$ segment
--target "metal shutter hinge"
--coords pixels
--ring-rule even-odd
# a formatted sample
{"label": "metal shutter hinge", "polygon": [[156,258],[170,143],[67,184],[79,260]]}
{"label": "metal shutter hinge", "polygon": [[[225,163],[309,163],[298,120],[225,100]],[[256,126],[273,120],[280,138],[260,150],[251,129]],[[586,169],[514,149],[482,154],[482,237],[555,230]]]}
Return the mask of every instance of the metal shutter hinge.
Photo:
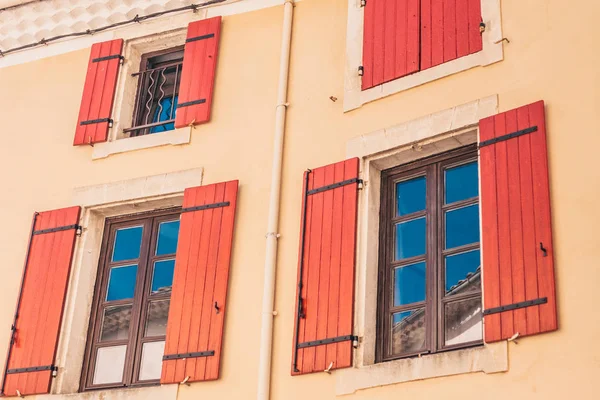
{"label": "metal shutter hinge", "polygon": [[360,7],[366,7],[367,3],[367,0],[361,0],[360,3]]}
{"label": "metal shutter hinge", "polygon": [[358,75],[360,76],[364,76],[364,66],[359,66],[358,69]]}

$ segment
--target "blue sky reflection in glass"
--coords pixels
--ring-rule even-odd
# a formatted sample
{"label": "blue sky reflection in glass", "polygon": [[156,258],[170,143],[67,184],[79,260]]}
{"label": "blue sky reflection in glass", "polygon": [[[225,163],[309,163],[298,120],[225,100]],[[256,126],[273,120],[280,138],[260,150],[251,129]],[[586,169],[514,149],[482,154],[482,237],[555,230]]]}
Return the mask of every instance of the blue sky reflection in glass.
{"label": "blue sky reflection in glass", "polygon": [[143,230],[143,226],[137,226],[135,227],[130,227],[117,230],[115,240],[112,258],[112,262],[116,262],[128,260],[133,260],[139,258],[141,246]]}
{"label": "blue sky reflection in glass", "polygon": [[410,304],[422,301],[424,301],[426,297],[426,266],[425,262],[421,262],[413,264],[395,268],[394,276],[394,307]]}
{"label": "blue sky reflection in glass", "polygon": [[152,282],[152,286],[151,290],[153,294],[161,292],[162,293],[171,292],[175,265],[175,259],[165,260],[155,262],[154,266]]}
{"label": "blue sky reflection in glass", "polygon": [[137,265],[126,265],[128,266],[112,267],[110,270],[106,301],[115,301],[128,299],[132,299],[134,295],[136,283]]}
{"label": "blue sky reflection in glass", "polygon": [[400,260],[416,256],[424,255],[426,251],[426,217],[422,217],[412,220],[396,224],[396,241],[395,260]]}
{"label": "blue sky reflection in glass", "polygon": [[445,204],[450,204],[459,201],[477,197],[479,193],[478,180],[478,162],[472,162],[445,170],[445,186],[444,190],[445,196]]}
{"label": "blue sky reflection in glass", "polygon": [[156,255],[162,255],[175,254],[177,249],[178,238],[180,222],[179,220],[174,220],[176,221],[162,222],[159,227],[157,244]]}
{"label": "blue sky reflection in glass", "polygon": [[479,224],[479,204],[476,204],[445,212],[445,233],[446,249],[449,249],[469,244],[478,243],[480,239]]}
{"label": "blue sky reflection in glass", "polygon": [[396,216],[402,216],[425,210],[426,206],[426,178],[424,176],[396,183]]}

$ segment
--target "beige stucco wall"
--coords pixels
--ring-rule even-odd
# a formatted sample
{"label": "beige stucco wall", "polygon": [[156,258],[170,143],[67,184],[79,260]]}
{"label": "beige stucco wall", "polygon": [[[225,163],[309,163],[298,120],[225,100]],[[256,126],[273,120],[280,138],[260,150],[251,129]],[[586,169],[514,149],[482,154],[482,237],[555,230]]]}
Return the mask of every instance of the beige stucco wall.
{"label": "beige stucco wall", "polygon": [[[504,46],[504,61],[487,67],[469,70],[368,104],[346,114],[343,110],[347,0],[304,0],[295,6],[288,113],[284,158],[275,326],[272,377],[272,399],[334,399],[337,373],[290,377],[302,171],[346,158],[346,144],[351,138],[496,94],[502,111],[543,99],[546,104],[560,330],[509,344],[509,372],[490,375],[475,373],[404,383],[360,391],[344,397],[354,399],[443,398],[500,399],[598,399],[596,380],[600,373],[600,315],[595,308],[599,275],[596,228],[600,223],[600,216],[595,203],[600,191],[600,169],[594,165],[600,142],[600,56],[595,23],[600,12],[600,3],[590,0],[576,6],[563,0],[502,0],[502,28],[510,43]],[[0,247],[0,360],[4,360],[33,211],[72,205],[74,188],[202,167],[204,184],[239,178],[240,192],[234,241],[221,380],[179,387],[178,398],[184,400],[200,398],[251,399],[256,394],[265,234],[282,18],[281,6],[224,18],[212,121],[193,130],[191,144],[147,149],[92,161],[92,148],[71,146],[89,52],[84,50],[0,69],[0,168],[2,179]],[[340,99],[332,103],[330,95]]]}

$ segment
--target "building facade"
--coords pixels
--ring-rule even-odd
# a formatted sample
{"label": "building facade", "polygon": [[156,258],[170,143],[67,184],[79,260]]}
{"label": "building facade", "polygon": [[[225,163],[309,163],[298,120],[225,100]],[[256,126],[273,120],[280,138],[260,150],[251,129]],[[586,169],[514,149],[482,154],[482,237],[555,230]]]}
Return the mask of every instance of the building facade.
{"label": "building facade", "polygon": [[578,6],[557,0],[219,0],[208,1],[4,0],[0,2],[0,114],[2,118],[0,160],[3,179],[0,284],[0,359],[4,360],[2,395],[42,399],[185,400],[199,398],[250,399],[379,399],[412,398],[524,399],[597,398],[594,379],[600,373],[600,350],[593,342],[600,332],[600,318],[594,310],[595,288],[599,278],[594,229],[600,218],[593,199],[600,191],[600,175],[592,165],[600,122],[600,62],[594,25],[600,6],[592,0]]}

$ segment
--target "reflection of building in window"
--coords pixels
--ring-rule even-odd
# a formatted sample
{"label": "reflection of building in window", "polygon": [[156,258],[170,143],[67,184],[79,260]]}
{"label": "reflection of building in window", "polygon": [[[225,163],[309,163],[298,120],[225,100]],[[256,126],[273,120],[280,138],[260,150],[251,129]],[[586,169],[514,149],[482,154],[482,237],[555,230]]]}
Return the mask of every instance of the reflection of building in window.
{"label": "reflection of building in window", "polygon": [[[462,343],[477,341],[481,338],[482,326],[482,309],[481,302],[478,298],[474,300],[459,301],[452,304],[447,308],[445,318],[445,344],[449,346]],[[425,324],[425,312],[423,308],[409,313],[398,321],[394,319],[392,344],[394,351],[400,351],[407,348],[424,348],[426,339]],[[467,293],[479,290],[481,286],[481,268],[479,266],[475,273],[468,273],[466,277],[451,288],[447,296]]]}
{"label": "reflection of building in window", "polygon": [[131,136],[137,136],[167,131],[174,129],[174,123],[177,106],[183,60],[183,48],[178,48],[143,55],[139,72],[132,75],[138,77],[138,87],[132,127],[123,130]]}

